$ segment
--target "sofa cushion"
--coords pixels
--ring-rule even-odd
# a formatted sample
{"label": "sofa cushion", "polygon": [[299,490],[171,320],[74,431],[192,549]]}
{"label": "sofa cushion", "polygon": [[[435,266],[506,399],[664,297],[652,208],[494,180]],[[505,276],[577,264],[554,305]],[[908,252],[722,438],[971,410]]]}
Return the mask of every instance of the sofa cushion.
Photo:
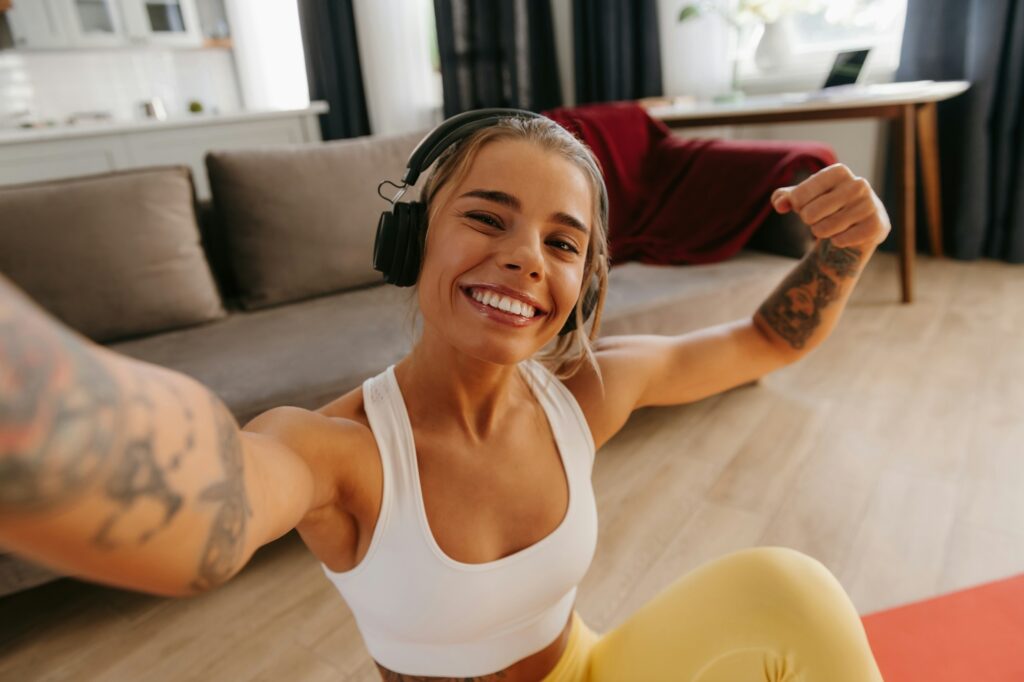
{"label": "sofa cushion", "polygon": [[[396,181],[403,175],[409,155],[423,136],[422,132],[389,136],[377,136],[309,145],[209,153],[206,160],[215,205],[219,214],[241,306],[250,310],[381,282],[382,275],[372,268],[372,251],[379,214],[390,206],[376,193],[379,183],[385,179]],[[403,198],[413,199],[415,191]]]}
{"label": "sofa cushion", "polygon": [[98,343],[206,322],[226,315],[199,242],[190,171],[186,167],[162,167],[0,188],[0,270],[37,302],[68,325]]}
{"label": "sofa cushion", "polygon": [[[219,323],[116,344],[112,350],[187,373],[218,393],[242,423],[272,406],[287,405],[316,409],[402,358],[411,348],[415,335],[411,323],[414,291],[390,286],[376,286],[254,312],[240,312]],[[795,264],[794,259],[744,251],[729,261],[710,265],[658,266],[630,263],[612,269],[602,335],[634,333],[677,334],[751,314]]]}
{"label": "sofa cushion", "polygon": [[679,334],[753,315],[759,306],[799,261],[791,258],[745,250],[727,261],[712,264],[680,266],[666,265],[652,265],[630,262],[612,268],[609,275],[609,286],[601,332],[602,336],[633,334]]}
{"label": "sofa cushion", "polygon": [[178,331],[112,345],[114,351],[184,372],[215,391],[242,423],[269,408],[285,404],[314,409],[341,394],[405,355],[411,349],[415,331],[411,326],[414,290],[389,286],[375,286],[255,311],[240,311],[213,325]]}

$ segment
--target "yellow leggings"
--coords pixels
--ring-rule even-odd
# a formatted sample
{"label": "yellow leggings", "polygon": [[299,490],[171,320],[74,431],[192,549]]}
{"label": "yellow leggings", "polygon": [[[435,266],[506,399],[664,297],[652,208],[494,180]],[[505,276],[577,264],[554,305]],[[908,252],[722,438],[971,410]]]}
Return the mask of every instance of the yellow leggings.
{"label": "yellow leggings", "polygon": [[857,611],[836,578],[820,562],[797,551],[780,547],[762,547],[736,552],[707,563],[686,574],[636,612],[620,626],[602,636],[591,631],[575,613],[568,645],[556,667],[545,677],[544,682],[824,682],[878,682],[882,680]]}

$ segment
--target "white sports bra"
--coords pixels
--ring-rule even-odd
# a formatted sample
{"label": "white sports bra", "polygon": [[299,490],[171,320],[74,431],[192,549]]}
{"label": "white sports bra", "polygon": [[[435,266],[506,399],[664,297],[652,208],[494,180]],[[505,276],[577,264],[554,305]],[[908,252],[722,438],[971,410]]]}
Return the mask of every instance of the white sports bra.
{"label": "white sports bra", "polygon": [[363,403],[380,452],[383,471],[383,494],[379,515],[367,553],[355,568],[339,573],[322,566],[351,609],[370,654],[384,667],[402,674],[445,677],[472,677],[496,672],[548,646],[560,634],[573,608],[577,586],[590,566],[597,540],[597,518],[591,476],[595,448],[590,431],[576,399],[558,378],[533,359],[519,365],[549,421],[568,481],[569,501],[565,517],[552,533],[525,549],[492,562],[470,565],[448,557],[435,541],[426,518],[410,420],[392,366],[363,383]]}

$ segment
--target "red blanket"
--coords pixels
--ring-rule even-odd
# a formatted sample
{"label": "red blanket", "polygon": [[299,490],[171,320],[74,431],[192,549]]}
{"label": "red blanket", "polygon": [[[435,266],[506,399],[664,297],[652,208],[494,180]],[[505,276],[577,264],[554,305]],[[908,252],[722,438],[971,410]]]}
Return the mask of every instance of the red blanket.
{"label": "red blanket", "polygon": [[610,250],[613,264],[631,260],[655,264],[709,263],[726,260],[739,251],[771,210],[770,195],[777,187],[791,184],[799,170],[813,173],[836,161],[831,147],[814,142],[739,141],[683,139],[672,134],[664,124],[649,117],[641,107],[632,103],[613,103],[554,109],[543,112],[585,142],[600,160],[608,189],[610,209]]}

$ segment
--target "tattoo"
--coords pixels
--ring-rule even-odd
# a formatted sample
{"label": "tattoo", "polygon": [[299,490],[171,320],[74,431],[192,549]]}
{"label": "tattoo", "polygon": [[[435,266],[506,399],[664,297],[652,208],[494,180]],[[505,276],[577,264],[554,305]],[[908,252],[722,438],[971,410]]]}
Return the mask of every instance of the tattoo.
{"label": "tattoo", "polygon": [[241,440],[235,420],[224,404],[211,393],[212,411],[215,416],[218,454],[224,471],[224,479],[207,487],[199,496],[199,500],[220,504],[202,555],[197,579],[190,585],[197,590],[211,589],[227,580],[238,566],[244,547],[246,523],[253,513],[246,494]]}
{"label": "tattoo", "polygon": [[782,283],[765,302],[758,311],[773,330],[795,349],[803,349],[821,322],[821,312],[837,298],[841,281],[855,276],[862,252],[854,248],[836,248],[827,238],[818,245]]}
{"label": "tattoo", "polygon": [[408,675],[399,673],[386,669],[378,663],[377,667],[384,682],[494,682],[498,680],[506,679],[506,671],[502,670],[495,673],[482,676],[468,677],[439,677]]}
{"label": "tattoo", "polygon": [[[169,525],[189,501],[185,491],[173,488],[174,475],[196,450],[196,416],[176,384],[157,371],[127,373],[122,379],[87,345],[51,319],[0,275],[0,515],[50,512],[90,494],[104,499],[105,507],[114,509],[102,519],[92,539],[93,546],[108,551],[129,543],[144,544]],[[217,452],[223,474],[222,480],[205,488],[196,499],[216,506],[193,587],[201,591],[219,585],[233,574],[244,556],[246,523],[253,514],[245,486],[241,438],[235,420],[222,401],[210,392]],[[177,403],[182,415],[171,428],[163,427],[168,406]]]}
{"label": "tattoo", "polygon": [[832,269],[840,279],[846,279],[853,276],[857,273],[857,268],[862,251],[852,248],[836,248],[829,239],[822,240],[820,257],[822,263]]}
{"label": "tattoo", "polygon": [[167,527],[182,506],[182,496],[172,490],[157,458],[156,443],[156,411],[152,397],[161,388],[173,394],[184,414],[184,425],[181,431],[183,442],[179,449],[170,453],[160,452],[160,459],[170,459],[166,470],[172,472],[179,469],[183,458],[192,450],[195,442],[192,411],[173,384],[157,377],[146,376],[140,383],[139,389],[127,399],[123,421],[131,428],[139,429],[142,433],[125,435],[117,468],[105,483],[104,488],[107,497],[118,504],[119,510],[106,519],[93,539],[94,544],[104,549],[115,549],[123,543],[113,537],[118,522],[131,512],[133,525],[139,524],[139,518],[154,502],[163,512],[162,518],[144,530],[136,539],[139,544],[144,543],[160,530]]}
{"label": "tattoo", "polygon": [[84,346],[64,333],[41,328],[33,317],[39,314],[2,290],[5,309],[0,317],[0,452],[6,453],[0,460],[0,513],[49,512],[94,486],[119,439],[121,397],[115,380],[105,366]]}

